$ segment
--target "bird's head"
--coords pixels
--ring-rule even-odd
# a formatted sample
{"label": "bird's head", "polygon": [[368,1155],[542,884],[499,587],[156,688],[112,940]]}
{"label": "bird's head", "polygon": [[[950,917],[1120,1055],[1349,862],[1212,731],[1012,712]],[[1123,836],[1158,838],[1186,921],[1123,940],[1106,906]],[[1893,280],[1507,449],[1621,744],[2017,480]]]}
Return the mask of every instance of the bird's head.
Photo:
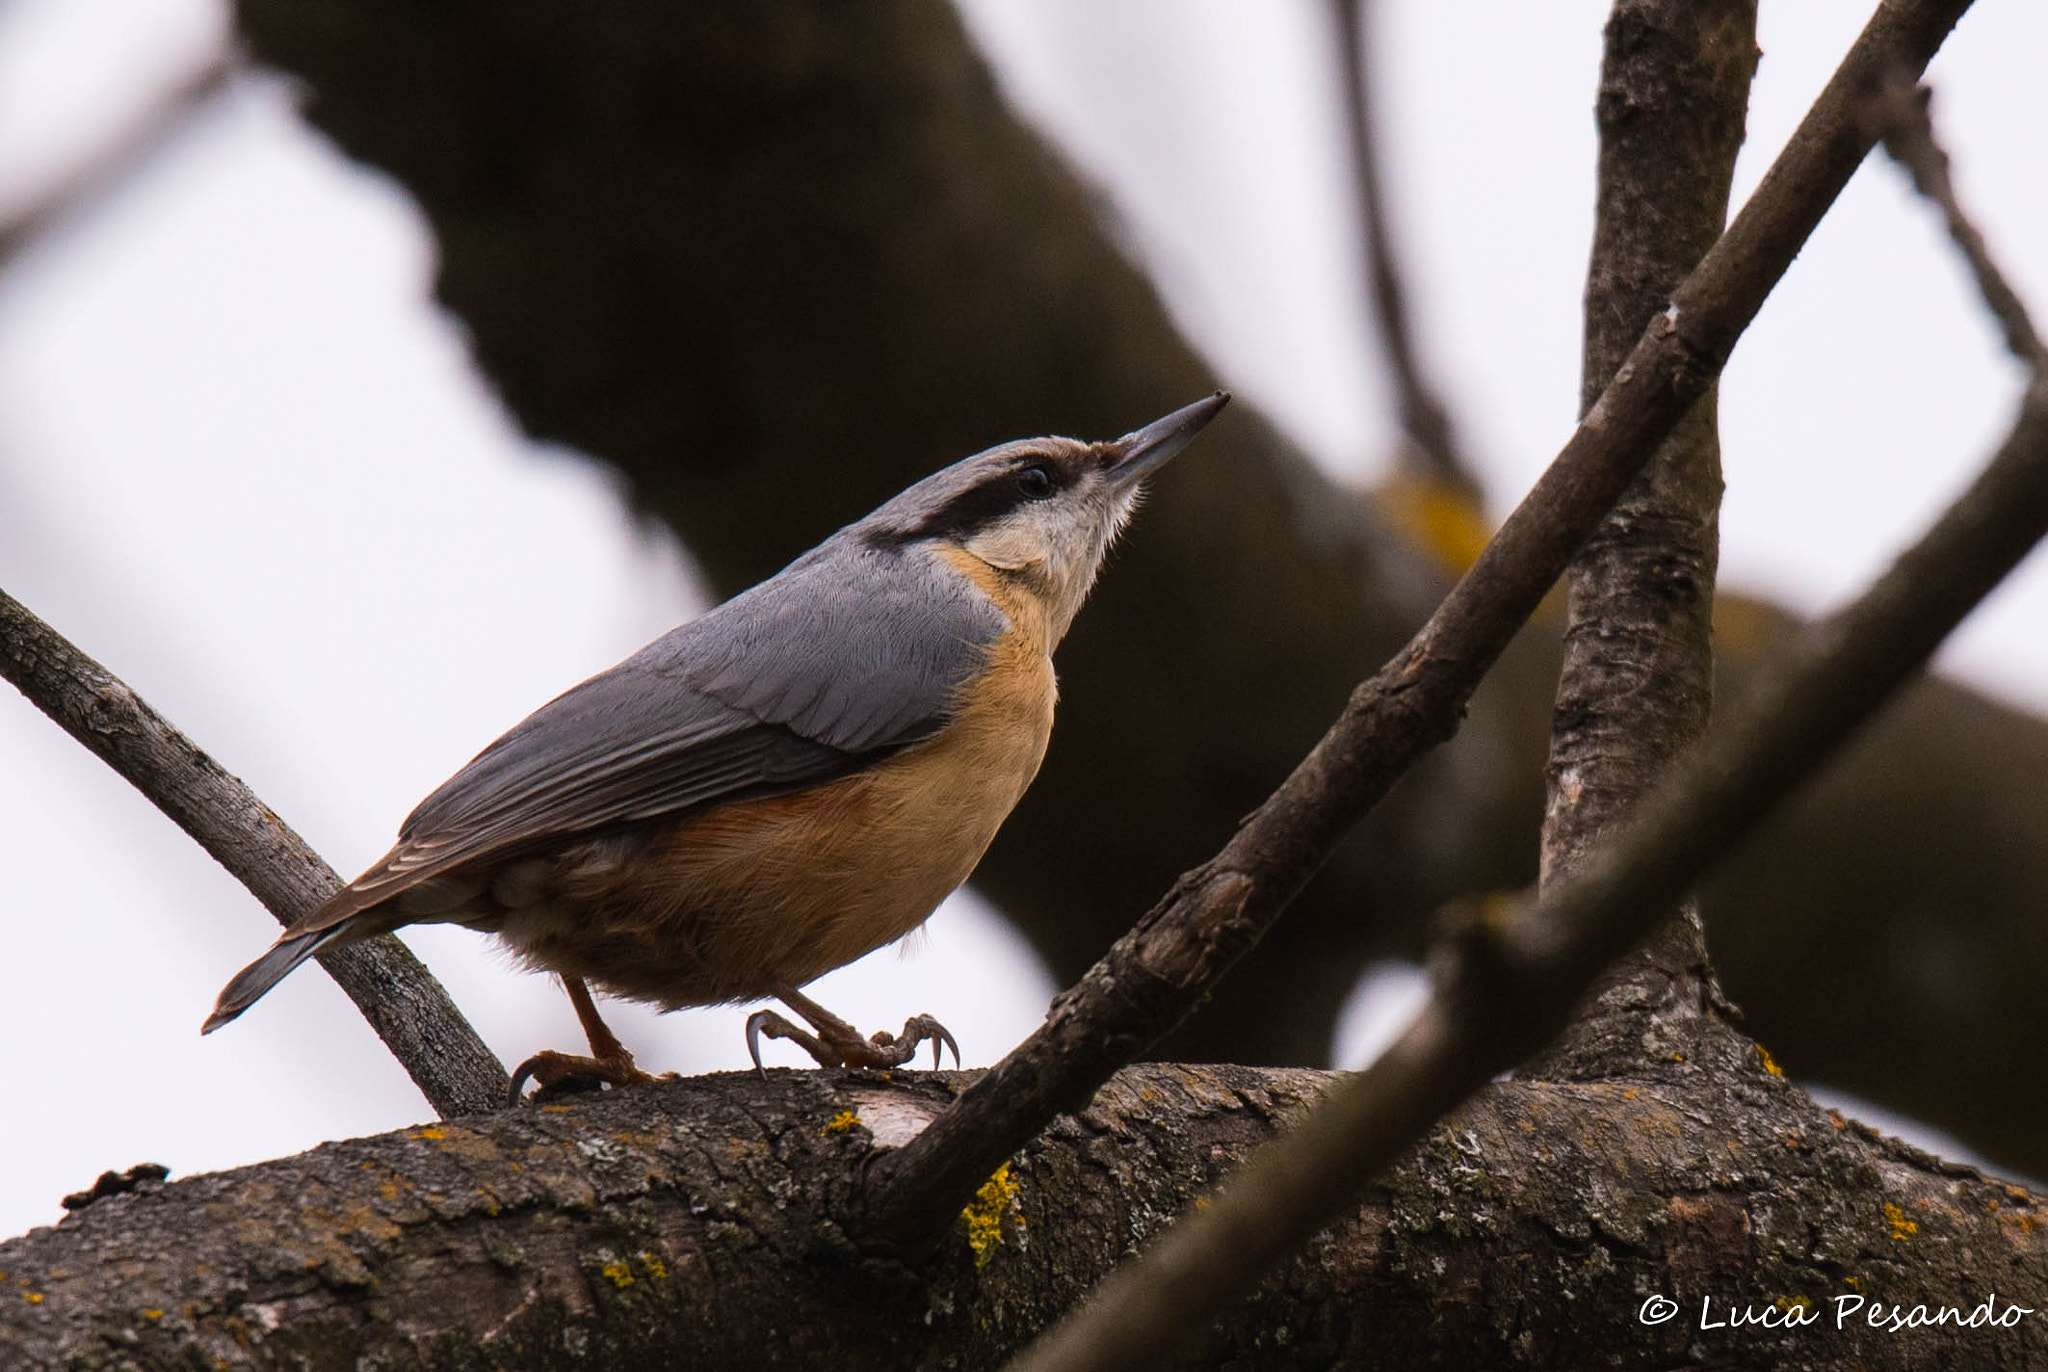
{"label": "bird's head", "polygon": [[1185,447],[1229,401],[1228,392],[1219,391],[1114,441],[1089,443],[1059,436],[1009,442],[965,459],[912,486],[847,531],[868,541],[898,547],[926,545],[940,552],[964,553],[1042,610],[1053,642],[1063,635],[1086,597],[1110,544],[1136,505],[1144,479]]}

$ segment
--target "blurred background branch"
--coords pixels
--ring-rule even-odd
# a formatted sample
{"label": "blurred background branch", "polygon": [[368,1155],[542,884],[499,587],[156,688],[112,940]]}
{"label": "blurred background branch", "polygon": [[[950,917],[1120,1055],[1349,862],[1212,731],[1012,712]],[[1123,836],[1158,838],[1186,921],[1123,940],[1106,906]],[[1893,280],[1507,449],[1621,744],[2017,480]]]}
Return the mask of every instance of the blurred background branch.
{"label": "blurred background branch", "polygon": [[1462,455],[1450,412],[1423,369],[1411,321],[1405,277],[1393,241],[1373,111],[1371,0],[1328,0],[1336,26],[1342,95],[1373,321],[1395,386],[1397,410],[1404,440],[1399,453],[1413,478],[1435,483],[1449,496],[1478,507],[1483,495],[1474,467]]}
{"label": "blurred background branch", "polygon": [[233,53],[223,53],[193,69],[119,134],[73,167],[54,185],[44,188],[32,199],[0,217],[0,267],[69,214],[85,206],[147,164],[171,141],[187,129],[192,117],[225,90],[240,65]]}

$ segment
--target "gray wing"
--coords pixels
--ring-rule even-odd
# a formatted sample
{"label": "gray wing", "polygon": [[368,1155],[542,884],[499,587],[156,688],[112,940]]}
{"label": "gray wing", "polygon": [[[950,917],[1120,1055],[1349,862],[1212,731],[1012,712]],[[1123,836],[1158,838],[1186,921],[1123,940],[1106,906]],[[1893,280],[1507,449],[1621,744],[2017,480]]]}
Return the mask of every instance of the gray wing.
{"label": "gray wing", "polygon": [[928,739],[942,728],[963,685],[980,671],[988,645],[1007,627],[1002,615],[961,577],[917,552],[876,551],[840,535],[774,577],[560,696],[493,743],[423,802],[402,824],[399,843],[388,856],[295,929],[323,928],[437,873],[491,853],[728,799],[785,791],[848,773],[866,761]]}

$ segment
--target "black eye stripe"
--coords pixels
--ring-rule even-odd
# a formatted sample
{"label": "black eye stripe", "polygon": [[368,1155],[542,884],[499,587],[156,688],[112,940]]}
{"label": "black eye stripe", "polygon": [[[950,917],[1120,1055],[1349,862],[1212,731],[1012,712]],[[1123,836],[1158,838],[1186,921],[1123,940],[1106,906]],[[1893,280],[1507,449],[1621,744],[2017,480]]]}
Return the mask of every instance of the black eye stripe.
{"label": "black eye stripe", "polygon": [[971,487],[958,493],[924,521],[915,536],[962,539],[1023,505],[1047,499],[1069,484],[1068,475],[1058,463],[1036,455],[992,471]]}

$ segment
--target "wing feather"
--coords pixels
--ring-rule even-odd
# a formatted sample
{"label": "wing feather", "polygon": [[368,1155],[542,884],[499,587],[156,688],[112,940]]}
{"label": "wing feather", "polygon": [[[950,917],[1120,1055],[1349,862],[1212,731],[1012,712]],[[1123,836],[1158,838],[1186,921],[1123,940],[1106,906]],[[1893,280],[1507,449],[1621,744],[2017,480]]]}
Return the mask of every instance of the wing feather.
{"label": "wing feather", "polygon": [[720,801],[793,789],[849,773],[871,759],[926,740],[940,730],[1007,620],[963,578],[917,549],[874,549],[842,533],[779,574],[549,702],[487,748],[421,803],[401,826],[398,846],[342,893],[293,927],[296,933],[326,928],[439,873],[492,854]]}

